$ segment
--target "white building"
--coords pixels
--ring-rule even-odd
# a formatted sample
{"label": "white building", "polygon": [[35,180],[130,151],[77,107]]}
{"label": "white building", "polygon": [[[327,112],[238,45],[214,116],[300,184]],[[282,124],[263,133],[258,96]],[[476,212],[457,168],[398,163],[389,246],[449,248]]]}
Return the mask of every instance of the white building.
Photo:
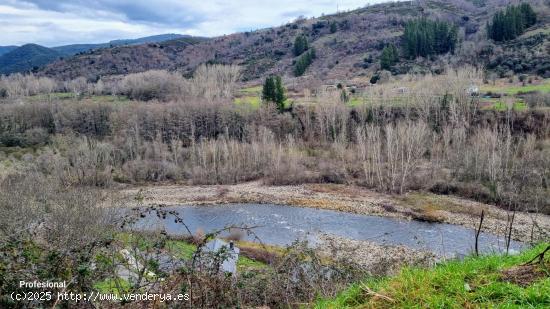
{"label": "white building", "polygon": [[216,238],[205,245],[204,252],[208,252],[216,254],[223,253],[223,261],[220,267],[223,272],[231,272],[234,276],[237,272],[237,262],[239,257],[240,249],[234,246],[234,244],[232,241],[228,243],[220,239]]}

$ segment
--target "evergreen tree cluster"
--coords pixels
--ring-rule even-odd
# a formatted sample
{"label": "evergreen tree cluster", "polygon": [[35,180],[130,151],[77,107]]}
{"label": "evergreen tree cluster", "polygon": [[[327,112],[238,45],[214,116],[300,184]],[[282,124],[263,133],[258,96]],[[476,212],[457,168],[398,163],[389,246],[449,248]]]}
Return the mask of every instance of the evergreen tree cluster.
{"label": "evergreen tree cluster", "polygon": [[295,64],[294,71],[294,73],[296,77],[301,76],[303,75],[309,66],[313,61],[316,57],[316,52],[314,48],[311,48],[309,51],[301,55],[298,59]]}
{"label": "evergreen tree cluster", "polygon": [[262,99],[267,102],[272,102],[277,105],[277,109],[281,112],[285,109],[284,103],[286,99],[285,90],[282,82],[282,78],[279,76],[271,76],[265,79],[262,91]]}
{"label": "evergreen tree cluster", "polygon": [[442,54],[454,51],[458,40],[458,29],[456,25],[453,25],[443,21],[436,21],[425,18],[422,18],[410,21],[405,25],[404,39],[405,51],[408,57],[415,58],[420,56],[425,57],[436,54]]}
{"label": "evergreen tree cluster", "polygon": [[296,56],[298,56],[302,54],[309,49],[309,46],[307,38],[303,35],[299,35],[301,36],[296,37],[294,44],[294,49],[293,49],[295,57]]}
{"label": "evergreen tree cluster", "polygon": [[524,33],[525,29],[533,25],[537,22],[537,16],[532,7],[527,3],[523,3],[519,5],[512,5],[507,7],[506,10],[501,11],[494,15],[492,21],[487,24],[488,37],[496,41],[506,41],[511,40]]}
{"label": "evergreen tree cluster", "polygon": [[383,49],[380,59],[381,68],[385,70],[390,70],[392,66],[396,64],[399,60],[399,52],[397,48],[394,44],[390,44]]}
{"label": "evergreen tree cluster", "polygon": [[338,26],[336,22],[334,21],[330,23],[330,33],[332,33],[332,34],[337,32],[338,30]]}

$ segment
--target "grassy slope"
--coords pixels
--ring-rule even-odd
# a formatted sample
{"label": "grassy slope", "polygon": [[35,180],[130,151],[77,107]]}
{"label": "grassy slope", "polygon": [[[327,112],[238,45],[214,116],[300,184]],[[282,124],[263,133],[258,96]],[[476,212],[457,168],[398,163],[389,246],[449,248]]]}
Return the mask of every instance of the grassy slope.
{"label": "grassy slope", "polygon": [[501,256],[495,255],[477,258],[473,257],[468,258],[463,261],[452,261],[439,265],[432,269],[407,268],[394,277],[368,280],[360,284],[356,284],[333,299],[319,300],[314,308],[480,308],[550,308],[550,258],[546,258],[546,270],[540,269],[543,278],[525,287],[503,281],[500,276],[502,270],[527,262],[543,249],[544,245],[540,245],[517,256]]}

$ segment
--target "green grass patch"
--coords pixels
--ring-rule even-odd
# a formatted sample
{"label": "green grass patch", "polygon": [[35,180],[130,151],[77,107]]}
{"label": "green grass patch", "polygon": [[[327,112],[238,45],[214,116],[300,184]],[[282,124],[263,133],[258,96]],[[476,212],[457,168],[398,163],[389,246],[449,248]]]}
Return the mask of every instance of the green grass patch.
{"label": "green grass patch", "polygon": [[[239,106],[248,106],[254,108],[252,109],[256,109],[260,108],[260,107],[263,102],[259,96],[249,96],[245,97],[238,97],[234,99],[234,104],[235,104]],[[285,108],[289,108],[295,102],[291,99],[287,98],[284,102],[284,104]]]}
{"label": "green grass patch", "polygon": [[[509,106],[503,102],[501,101],[497,101],[497,102],[493,104],[492,109],[499,111],[505,111],[509,110]],[[512,110],[517,111],[523,111],[527,110],[528,106],[523,102],[521,101],[517,101],[519,102],[515,102],[512,106]]]}
{"label": "green grass patch", "polygon": [[38,153],[38,152],[41,148],[40,146],[24,147],[16,146],[10,147],[4,146],[0,146],[0,152],[4,154],[3,155],[7,157],[11,156],[16,159],[19,160],[26,154],[30,154],[34,155]]}
{"label": "green grass patch", "polygon": [[176,257],[180,259],[191,259],[196,250],[196,246],[192,244],[183,241],[175,240],[169,240],[166,245],[166,249],[170,252]]}
{"label": "green grass patch", "polygon": [[443,263],[431,269],[419,268],[404,268],[398,275],[391,277],[369,279],[361,283],[352,286],[332,299],[322,299],[315,304],[314,308],[550,308],[550,257],[547,257],[545,266],[537,266],[538,278],[524,286],[509,282],[502,279],[502,271],[527,262],[543,250],[548,244],[543,244],[514,256],[493,255],[480,257],[469,257],[462,261],[451,261]]}
{"label": "green grass patch", "polygon": [[109,278],[102,281],[98,282],[93,285],[94,289],[101,293],[119,295],[123,293],[128,293],[131,289],[131,284],[127,280],[120,278]]}
{"label": "green grass patch", "polygon": [[532,84],[528,84],[524,86],[512,85],[484,85],[480,87],[481,92],[485,92],[500,93],[510,95],[516,95],[521,93],[536,92],[536,91],[544,93],[550,93],[550,80],[546,79],[542,83],[534,85]]}
{"label": "green grass patch", "polygon": [[243,97],[239,97],[234,99],[234,103],[237,105],[249,106],[255,108],[259,108],[262,102],[261,98],[258,96],[245,96]]}
{"label": "green grass patch", "polygon": [[355,107],[359,106],[364,103],[364,99],[359,97],[353,96],[352,96],[347,103],[350,107]]}
{"label": "green grass patch", "polygon": [[244,256],[240,255],[238,260],[237,263],[237,268],[238,272],[241,272],[253,270],[264,269],[268,267],[269,266],[263,263],[249,258]]}
{"label": "green grass patch", "polygon": [[135,235],[131,233],[127,232],[119,233],[114,238],[121,243],[125,247],[130,248],[135,247],[143,251],[152,250],[156,246],[155,242],[151,240],[147,237],[144,237],[138,234]]}
{"label": "green grass patch", "polygon": [[287,98],[284,102],[285,109],[286,108],[288,108],[294,104],[294,100]]}

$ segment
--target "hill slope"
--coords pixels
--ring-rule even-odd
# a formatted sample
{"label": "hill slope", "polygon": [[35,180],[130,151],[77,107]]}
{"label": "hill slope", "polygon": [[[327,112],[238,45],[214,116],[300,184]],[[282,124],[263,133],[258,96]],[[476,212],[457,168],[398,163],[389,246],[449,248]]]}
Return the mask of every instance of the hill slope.
{"label": "hill slope", "polygon": [[52,49],[35,44],[27,44],[10,51],[1,56],[0,57],[0,74],[8,74],[16,72],[23,72],[32,70],[38,67],[43,66],[59,58],[61,54]]}
{"label": "hill slope", "polygon": [[108,43],[114,46],[131,45],[136,45],[148,43],[155,43],[184,38],[189,38],[192,36],[177,34],[161,34],[159,35],[149,36],[136,39],[131,39],[113,40]]}
{"label": "hill slope", "polygon": [[107,43],[89,44],[76,44],[60,46],[49,48],[35,44],[28,44],[20,47],[16,46],[0,46],[0,74],[9,74],[17,72],[24,72],[37,69],[63,57],[69,57],[81,53],[97,49],[102,49],[120,46],[130,46],[151,43],[157,43],[177,39],[187,40],[192,38],[190,36],[177,34],[163,34],[133,39],[114,40]]}
{"label": "hill slope", "polygon": [[0,56],[17,48],[19,47],[17,46],[0,46]]}
{"label": "hill slope", "polygon": [[[243,78],[247,80],[260,78],[268,74],[284,74],[291,77],[297,57],[292,53],[294,40],[297,36],[304,35],[317,52],[317,57],[306,71],[309,80],[339,80],[362,76],[368,77],[379,69],[378,59],[384,46],[390,43],[400,46],[405,23],[411,19],[422,17],[447,21],[459,27],[460,45],[454,54],[413,60],[403,59],[395,69],[395,73],[442,70],[446,65],[469,63],[480,67],[491,62],[495,70],[506,71],[506,64],[527,72],[536,70],[540,74],[550,73],[550,58],[547,53],[539,53],[550,41],[549,32],[536,32],[548,26],[546,12],[549,5],[543,4],[541,9],[537,8],[541,21],[529,32],[538,36],[535,41],[528,33],[511,43],[495,44],[487,40],[484,27],[493,14],[512,1],[498,0],[471,1],[467,0],[449,1],[434,0],[388,3],[370,6],[353,11],[311,19],[298,20],[280,27],[271,28],[219,37],[192,44],[180,44],[177,40],[156,45],[121,47],[96,51],[54,63],[43,70],[41,74],[67,79],[83,76],[90,79],[113,74],[123,74],[151,69],[179,70],[190,74],[200,63],[237,64],[243,66]],[[539,67],[535,69],[533,65],[517,66],[497,57],[503,52],[510,52],[512,58],[520,60],[536,57],[527,53],[536,52]],[[517,48],[531,43],[528,50]]]}
{"label": "hill slope", "polygon": [[85,52],[94,49],[105,48],[128,45],[136,45],[148,43],[156,43],[185,37],[189,37],[188,36],[177,34],[160,34],[162,35],[157,35],[145,37],[134,39],[129,39],[113,40],[109,42],[105,43],[91,44],[76,44],[53,47],[51,49],[55,50],[64,55],[70,56],[74,55],[78,53]]}

